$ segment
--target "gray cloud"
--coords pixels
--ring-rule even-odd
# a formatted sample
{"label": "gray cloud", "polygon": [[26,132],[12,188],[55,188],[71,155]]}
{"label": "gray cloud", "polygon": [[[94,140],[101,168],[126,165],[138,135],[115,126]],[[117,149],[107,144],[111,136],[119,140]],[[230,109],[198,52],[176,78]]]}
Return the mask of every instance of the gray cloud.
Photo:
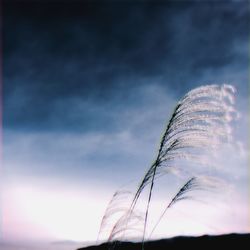
{"label": "gray cloud", "polygon": [[[132,169],[140,175],[151,162],[165,124],[178,99],[190,89],[203,84],[227,82],[236,85],[238,92],[238,109],[245,114],[248,95],[248,63],[247,58],[249,13],[245,7],[245,3],[230,4],[222,3],[191,3],[156,3],[91,4],[87,3],[32,3],[5,4],[4,23],[4,149],[6,170],[9,174],[54,175],[60,174],[63,178],[67,175],[98,179],[104,174],[114,174],[113,170],[119,168],[125,173],[127,168]],[[244,141],[248,123],[243,116],[243,121],[236,132],[238,137]]]}
{"label": "gray cloud", "polygon": [[[28,175],[44,177],[61,178],[73,179],[86,180],[107,180],[107,182],[112,183],[115,175],[121,182],[139,179],[155,156],[154,153],[157,149],[161,134],[169,115],[175,104],[174,98],[167,94],[161,86],[154,85],[146,88],[142,88],[138,91],[140,99],[143,100],[142,104],[135,107],[131,106],[119,113],[119,106],[116,111],[108,109],[110,119],[105,124],[105,128],[99,129],[99,132],[73,131],[70,127],[68,132],[58,130],[44,131],[17,131],[10,129],[6,129],[4,135],[4,145],[5,165],[6,166],[5,174],[9,176],[24,176]],[[97,107],[91,103],[85,103],[80,99],[73,99],[74,106],[78,110],[77,114],[81,114],[84,109],[95,109],[94,114],[98,114],[97,110],[102,108]],[[66,113],[68,103],[63,108]],[[65,105],[65,103],[59,103],[58,105]],[[83,120],[80,124],[85,124]],[[123,178],[127,175],[127,180]],[[117,129],[113,129],[116,125]]]}
{"label": "gray cloud", "polygon": [[[205,83],[227,81],[236,83],[244,96],[248,87],[243,81],[247,80],[248,61],[247,54],[249,16],[244,3],[190,3],[136,3],[110,4],[90,3],[25,3],[5,4],[4,23],[4,127],[9,128],[27,130],[49,130],[53,129],[66,130],[94,130],[109,129],[104,125],[108,123],[110,129],[116,129],[118,125],[110,117],[108,110],[112,113],[117,112],[123,112],[129,107],[136,108],[140,103],[139,91],[140,87],[152,86],[157,83],[178,98],[191,88]],[[78,110],[74,104],[77,99],[82,99],[82,109]]]}

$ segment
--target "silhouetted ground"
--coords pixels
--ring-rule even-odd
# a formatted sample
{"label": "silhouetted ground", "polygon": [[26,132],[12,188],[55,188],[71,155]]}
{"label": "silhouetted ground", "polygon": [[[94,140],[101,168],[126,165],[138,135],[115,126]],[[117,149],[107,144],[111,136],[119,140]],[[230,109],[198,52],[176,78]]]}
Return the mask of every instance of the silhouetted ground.
{"label": "silhouetted ground", "polygon": [[[211,236],[206,236],[208,235],[197,237],[176,237],[168,239],[164,239],[155,241],[144,242],[144,250],[161,250],[190,249],[197,249],[201,250],[205,249],[209,249],[213,250],[219,248],[217,247],[221,247],[224,249],[233,249],[238,250],[245,249],[249,249],[250,245],[250,234],[227,234],[229,235]],[[110,249],[129,250],[136,250],[142,249],[142,243],[122,242],[116,242],[115,248],[112,248],[112,244],[104,243],[100,245],[77,249],[80,250],[106,250]]]}

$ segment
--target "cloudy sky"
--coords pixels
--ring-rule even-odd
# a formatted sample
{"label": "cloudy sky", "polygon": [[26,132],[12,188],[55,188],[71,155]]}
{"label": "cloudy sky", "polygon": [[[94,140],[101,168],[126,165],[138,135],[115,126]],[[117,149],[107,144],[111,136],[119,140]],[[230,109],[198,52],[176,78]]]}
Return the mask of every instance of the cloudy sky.
{"label": "cloudy sky", "polygon": [[[1,238],[7,240],[32,240],[57,239],[92,240],[96,238],[100,221],[106,205],[115,190],[131,182],[138,182],[155,157],[162,132],[177,101],[189,90],[200,85],[214,83],[221,84],[226,83],[233,84],[237,89],[237,106],[241,114],[239,121],[234,124],[234,133],[237,141],[242,142],[242,150],[231,154],[230,159],[225,159],[225,168],[234,189],[234,205],[230,207],[221,202],[220,213],[211,212],[211,207],[204,208],[203,221],[194,223],[191,212],[185,222],[176,210],[173,222],[165,235],[238,232],[249,231],[248,207],[247,198],[248,183],[246,153],[247,149],[247,126],[249,87],[249,4],[245,1],[179,1],[173,2],[161,1],[157,3],[148,1],[33,1],[4,1],[3,6],[3,160],[2,175]],[[206,224],[213,219],[212,227]]]}

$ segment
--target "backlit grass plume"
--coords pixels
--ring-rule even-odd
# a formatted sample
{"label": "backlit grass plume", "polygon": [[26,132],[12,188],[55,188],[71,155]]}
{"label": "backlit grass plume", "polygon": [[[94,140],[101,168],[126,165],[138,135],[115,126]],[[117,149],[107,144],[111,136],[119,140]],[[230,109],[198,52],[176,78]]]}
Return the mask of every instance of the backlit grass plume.
{"label": "backlit grass plume", "polygon": [[139,199],[146,186],[149,186],[149,191],[147,197],[147,201],[144,215],[143,230],[143,241],[144,241],[147,225],[148,215],[154,186],[159,178],[168,173],[182,172],[187,173],[191,177],[184,184],[166,207],[159,219],[159,221],[168,209],[177,202],[188,198],[187,193],[202,187],[203,182],[198,181],[197,176],[201,175],[206,172],[206,167],[214,165],[203,156],[217,152],[220,147],[231,139],[231,132],[230,123],[236,114],[234,107],[234,97],[235,89],[230,85],[208,85],[196,88],[187,93],[177,104],[169,121],[161,139],[159,149],[154,162],[146,172],[138,188],[135,193],[130,206],[125,214],[121,217],[122,223],[118,221],[115,226],[115,230],[111,231],[109,239],[113,239],[113,236],[129,227],[130,220],[133,218],[134,212]]}
{"label": "backlit grass plume", "polygon": [[119,223],[118,222],[128,211],[128,203],[127,203],[132,194],[130,191],[124,190],[119,190],[114,193],[106,209],[103,217],[101,223],[97,239],[97,241],[99,240],[101,235],[107,232],[110,236],[112,231],[114,235],[115,233],[114,225],[113,220],[116,220],[115,225]]}
{"label": "backlit grass plume", "polygon": [[151,237],[154,231],[162,219],[169,208],[170,208],[176,203],[180,201],[185,200],[193,199],[194,195],[194,191],[204,191],[213,190],[219,186],[217,185],[221,183],[218,179],[204,176],[200,176],[198,177],[193,177],[189,178],[187,182],[182,186],[176,194],[170,201],[165,208],[161,215],[158,219],[151,232],[149,237]]}
{"label": "backlit grass plume", "polygon": [[[185,166],[187,160],[201,165],[203,164],[203,157],[208,151],[217,149],[221,144],[230,140],[231,132],[229,123],[233,118],[236,112],[233,106],[235,89],[230,85],[208,85],[194,89],[189,92],[180,100],[175,108],[164,133],[161,140],[157,156],[155,160],[146,173],[136,192],[130,209],[133,210],[145,186],[150,186],[145,216],[143,239],[145,236],[149,208],[156,177],[167,173],[168,169],[176,166],[186,172]],[[179,163],[183,165],[178,166]]]}

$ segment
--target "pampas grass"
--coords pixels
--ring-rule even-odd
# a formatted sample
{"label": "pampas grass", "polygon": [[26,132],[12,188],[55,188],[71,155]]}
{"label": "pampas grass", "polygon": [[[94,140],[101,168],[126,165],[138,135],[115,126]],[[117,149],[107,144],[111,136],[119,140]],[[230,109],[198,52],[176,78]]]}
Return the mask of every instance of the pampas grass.
{"label": "pampas grass", "polygon": [[[119,235],[124,235],[127,230],[132,226],[134,221],[143,221],[143,241],[144,243],[147,228],[148,216],[154,187],[158,179],[167,174],[182,173],[190,177],[183,185],[165,208],[154,227],[150,235],[151,235],[168,209],[178,202],[190,198],[189,194],[193,191],[199,189],[205,189],[213,186],[210,178],[204,176],[200,176],[203,171],[208,167],[214,167],[205,156],[217,153],[222,145],[231,141],[231,130],[230,123],[234,118],[237,113],[234,108],[234,99],[235,89],[230,85],[209,85],[196,88],[187,93],[177,104],[163,134],[155,160],[146,172],[135,193],[131,203],[124,213],[115,224],[110,232],[109,241],[111,241]],[[145,212],[143,218],[137,215],[136,206],[142,193],[146,191],[145,187],[149,187]],[[106,221],[114,211],[112,209],[112,201],[104,216],[100,231],[106,223]],[[196,168],[190,167],[188,166],[195,166]],[[116,193],[113,198],[117,197]],[[198,173],[195,169],[199,169]]]}
{"label": "pampas grass", "polygon": [[[100,237],[106,230],[114,233],[114,228],[114,227],[116,227],[109,223],[112,219],[113,216],[114,218],[117,214],[119,219],[116,223],[117,224],[121,217],[122,215],[126,213],[128,208],[126,203],[128,199],[132,194],[130,191],[124,190],[117,190],[113,195],[107,207],[103,216],[98,234],[97,241],[99,241]],[[110,229],[110,226],[112,226],[112,229]]]}

